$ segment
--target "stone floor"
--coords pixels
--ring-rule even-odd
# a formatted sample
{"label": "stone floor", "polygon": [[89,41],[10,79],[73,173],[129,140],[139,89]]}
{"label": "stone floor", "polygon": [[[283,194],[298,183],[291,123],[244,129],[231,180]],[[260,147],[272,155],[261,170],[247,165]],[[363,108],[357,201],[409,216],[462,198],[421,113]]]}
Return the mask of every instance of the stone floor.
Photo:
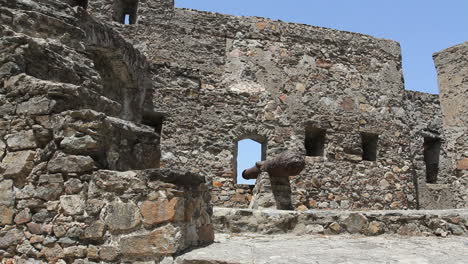
{"label": "stone floor", "polygon": [[331,236],[309,235],[304,236],[284,235],[277,235],[273,236],[267,235],[249,234],[233,235],[217,234],[216,242],[208,247],[194,250],[181,256],[175,262],[179,264],[280,264],[351,263],[405,263],[410,264],[439,263],[464,264],[468,263],[468,237],[451,236],[447,238],[431,237],[414,237],[390,236],[386,235],[374,237],[354,236],[349,235]]}

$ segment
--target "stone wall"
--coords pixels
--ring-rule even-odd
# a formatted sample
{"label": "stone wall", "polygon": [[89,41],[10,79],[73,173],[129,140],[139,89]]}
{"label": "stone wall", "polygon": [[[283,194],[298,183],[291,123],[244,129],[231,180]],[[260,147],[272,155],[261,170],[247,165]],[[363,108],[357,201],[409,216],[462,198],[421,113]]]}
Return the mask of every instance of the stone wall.
{"label": "stone wall", "polygon": [[213,240],[213,231],[210,221],[211,216],[210,197],[204,177],[171,168],[158,169],[160,162],[160,136],[156,122],[147,119],[158,115],[153,112],[154,106],[144,104],[145,94],[151,87],[148,59],[112,29],[90,17],[81,6],[82,1],[20,1],[0,0],[0,37],[0,202],[0,261],[22,263],[84,263],[88,261],[111,263],[141,259],[158,260]]}
{"label": "stone wall", "polygon": [[439,209],[454,208],[451,180],[452,173],[450,169],[450,160],[448,157],[447,143],[442,122],[442,112],[438,95],[424,93],[411,91],[405,91],[405,107],[411,129],[410,153],[412,162],[411,170],[414,175],[415,184],[417,184],[417,190],[418,208],[431,209]]}
{"label": "stone wall", "polygon": [[373,236],[387,234],[396,234],[404,236],[440,236],[445,237],[450,235],[467,236],[468,213],[466,209],[438,210],[401,210],[355,211],[321,210],[310,210],[302,212],[285,211],[264,209],[260,210],[225,208],[214,208],[213,221],[216,231],[220,233],[244,233],[277,234],[291,233],[300,235],[311,234],[337,235],[342,234],[356,234],[368,236]]}
{"label": "stone wall", "polygon": [[[305,148],[306,134],[317,129],[326,130],[325,145],[320,155],[307,158],[307,167],[300,176],[291,179],[293,208],[379,208],[416,208],[415,191],[409,151],[410,131],[408,116],[405,110],[400,48],[398,43],[355,33],[249,17],[238,17],[192,10],[174,8],[159,1],[139,1],[136,24],[124,25],[111,17],[112,1],[102,1],[98,4],[90,3],[90,10],[121,33],[149,58],[154,90],[153,101],[158,101],[157,112],[167,113],[162,130],[162,153],[161,166],[178,166],[198,170],[212,181],[214,204],[233,207],[248,207],[252,194],[250,188],[237,184],[235,166],[237,142],[242,139],[250,138],[262,143],[266,149],[266,157],[271,157],[285,150],[307,153]],[[377,159],[365,160],[363,139],[368,146],[377,145]]]}
{"label": "stone wall", "polygon": [[468,41],[459,45],[455,46],[434,54],[434,59],[438,74],[438,79],[444,129],[447,143],[447,150],[449,158],[449,167],[452,173],[450,179],[451,189],[454,194],[455,204],[456,208],[466,208],[468,205],[468,124],[468,108],[467,104],[468,96],[468,64],[467,60],[468,56]]}

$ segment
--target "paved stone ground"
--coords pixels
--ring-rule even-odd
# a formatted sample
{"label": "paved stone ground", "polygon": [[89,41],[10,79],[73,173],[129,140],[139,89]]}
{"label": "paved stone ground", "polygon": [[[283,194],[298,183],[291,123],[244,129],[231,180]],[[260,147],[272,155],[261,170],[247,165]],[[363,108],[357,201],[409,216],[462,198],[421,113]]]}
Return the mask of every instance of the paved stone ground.
{"label": "paved stone ground", "polygon": [[278,264],[355,263],[403,263],[412,264],[439,263],[464,264],[468,263],[468,238],[451,236],[447,238],[429,237],[415,237],[385,236],[369,237],[345,235],[335,236],[325,236],[309,235],[305,236],[283,235],[272,236],[253,234],[245,234],[233,236],[217,234],[216,242],[208,247],[194,250],[178,258],[176,263],[181,264]]}

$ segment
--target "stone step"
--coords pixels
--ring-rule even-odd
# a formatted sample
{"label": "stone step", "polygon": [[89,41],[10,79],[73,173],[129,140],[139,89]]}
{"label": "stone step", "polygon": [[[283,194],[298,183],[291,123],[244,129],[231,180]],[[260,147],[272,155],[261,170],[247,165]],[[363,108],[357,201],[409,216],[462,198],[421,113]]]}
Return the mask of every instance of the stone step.
{"label": "stone step", "polygon": [[282,234],[286,233],[301,234],[324,234],[328,235],[348,233],[353,234],[360,234],[370,236],[386,234],[395,234],[411,236],[424,235],[446,236],[451,235],[468,235],[468,209],[438,210],[393,210],[359,211],[329,210],[290,211],[266,209],[257,210],[214,207],[213,221],[216,231],[222,233],[239,233]]}

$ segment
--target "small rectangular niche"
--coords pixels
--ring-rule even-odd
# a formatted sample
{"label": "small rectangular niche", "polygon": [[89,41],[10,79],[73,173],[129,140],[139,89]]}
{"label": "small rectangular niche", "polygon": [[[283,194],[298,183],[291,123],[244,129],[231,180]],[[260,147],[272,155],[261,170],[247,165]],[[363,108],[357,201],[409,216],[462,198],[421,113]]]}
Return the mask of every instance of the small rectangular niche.
{"label": "small rectangular niche", "polygon": [[162,131],[163,124],[164,120],[164,114],[160,113],[145,112],[142,117],[142,122],[143,124],[154,128],[154,130],[157,134],[161,135]]}
{"label": "small rectangular niche", "polygon": [[80,6],[85,9],[86,9],[88,4],[88,0],[72,0],[71,2],[72,6]]}
{"label": "small rectangular niche", "polygon": [[313,127],[306,127],[305,134],[305,143],[306,155],[309,156],[323,156],[324,154],[325,143],[326,137],[326,130],[324,129]]}
{"label": "small rectangular niche", "polygon": [[123,24],[129,25],[130,24],[135,24],[137,20],[138,0],[115,0],[113,6],[114,12],[113,16],[114,20]]}
{"label": "small rectangular niche", "polygon": [[441,138],[425,137],[423,146],[424,150],[424,160],[426,167],[426,183],[437,183],[437,178],[439,170],[439,160],[441,148]]}
{"label": "small rectangular niche", "polygon": [[361,133],[362,147],[362,159],[368,161],[376,161],[377,159],[378,143],[379,134],[367,133]]}

